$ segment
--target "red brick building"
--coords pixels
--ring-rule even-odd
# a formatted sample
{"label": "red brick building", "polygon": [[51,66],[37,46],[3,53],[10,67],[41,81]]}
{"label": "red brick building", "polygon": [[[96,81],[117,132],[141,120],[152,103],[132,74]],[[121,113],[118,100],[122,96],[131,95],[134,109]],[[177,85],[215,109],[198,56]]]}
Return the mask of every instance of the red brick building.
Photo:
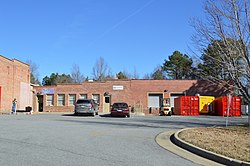
{"label": "red brick building", "polygon": [[161,98],[171,97],[171,105],[174,105],[174,98],[179,96],[186,95],[196,95],[194,94],[207,95],[220,96],[228,94],[228,92],[234,90],[222,85],[214,85],[209,82],[205,81],[191,80],[108,80],[104,82],[84,82],[81,84],[60,84],[56,86],[38,86],[34,87],[34,91],[36,95],[33,106],[35,111],[54,112],[73,112],[74,108],[74,104],[77,99],[82,98],[94,98],[100,105],[100,112],[108,113],[111,105],[115,102],[121,101],[126,102],[131,106],[132,110],[145,112],[143,113],[147,114],[151,113],[154,114],[158,114],[158,110],[160,103]]}
{"label": "red brick building", "polygon": [[24,110],[28,106],[32,106],[32,97],[30,85],[30,70],[29,65],[22,62],[16,59],[11,60],[1,55],[0,56],[0,111],[10,111],[12,106],[12,102],[15,97],[17,100],[17,110]]}

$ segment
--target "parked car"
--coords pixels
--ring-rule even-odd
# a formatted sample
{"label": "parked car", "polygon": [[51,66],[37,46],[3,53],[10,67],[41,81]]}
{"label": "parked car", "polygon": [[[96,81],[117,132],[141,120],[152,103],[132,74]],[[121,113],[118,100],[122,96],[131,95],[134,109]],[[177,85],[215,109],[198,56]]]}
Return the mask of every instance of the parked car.
{"label": "parked car", "polygon": [[125,116],[130,117],[130,113],[128,104],[124,102],[115,102],[117,103],[113,103],[111,110],[111,116]]}
{"label": "parked car", "polygon": [[98,115],[99,107],[98,103],[94,102],[96,101],[92,99],[78,99],[76,103],[75,104],[74,112],[76,115],[81,114],[91,114],[93,116]]}

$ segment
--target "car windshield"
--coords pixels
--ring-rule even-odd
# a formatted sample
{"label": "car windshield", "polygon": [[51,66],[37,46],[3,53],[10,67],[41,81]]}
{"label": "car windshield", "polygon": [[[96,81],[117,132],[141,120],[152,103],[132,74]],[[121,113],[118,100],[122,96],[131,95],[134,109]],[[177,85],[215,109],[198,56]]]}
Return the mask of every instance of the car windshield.
{"label": "car windshield", "polygon": [[124,108],[128,107],[127,103],[115,103],[114,102],[113,107]]}
{"label": "car windshield", "polygon": [[92,102],[89,100],[77,100],[77,104],[90,104]]}

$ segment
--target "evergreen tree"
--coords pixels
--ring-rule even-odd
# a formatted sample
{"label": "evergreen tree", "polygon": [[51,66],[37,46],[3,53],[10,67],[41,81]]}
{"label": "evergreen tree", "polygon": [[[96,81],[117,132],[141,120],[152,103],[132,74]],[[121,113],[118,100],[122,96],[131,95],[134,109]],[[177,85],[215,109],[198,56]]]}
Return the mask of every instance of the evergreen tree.
{"label": "evergreen tree", "polygon": [[72,77],[71,79],[70,75],[62,74],[61,75],[57,73],[52,73],[49,78],[48,76],[47,76],[43,78],[42,85],[56,85],[62,83],[72,83]]}
{"label": "evergreen tree", "polygon": [[126,73],[120,71],[120,72],[116,74],[116,77],[119,79],[128,79],[128,75],[127,77]]}
{"label": "evergreen tree", "polygon": [[192,63],[193,63],[192,59],[188,57],[188,55],[180,53],[179,51],[174,51],[172,55],[170,57],[169,55],[169,60],[165,60],[165,64],[164,62],[163,67],[164,71],[166,71],[168,78],[173,79],[191,79],[192,77]]}

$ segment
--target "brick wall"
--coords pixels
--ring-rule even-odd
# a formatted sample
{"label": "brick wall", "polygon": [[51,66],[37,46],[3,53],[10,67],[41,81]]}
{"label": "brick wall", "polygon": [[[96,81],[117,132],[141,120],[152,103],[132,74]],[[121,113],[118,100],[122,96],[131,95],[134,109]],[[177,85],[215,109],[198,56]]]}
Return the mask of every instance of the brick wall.
{"label": "brick wall", "polygon": [[[193,95],[196,93],[203,92],[201,87],[207,87],[204,85],[211,85],[211,83],[207,82],[206,83],[202,82],[202,84],[196,80],[110,80],[103,82],[85,82],[82,84],[62,84],[55,86],[42,86],[34,87],[35,91],[35,94],[41,94],[43,89],[53,88],[54,98],[54,106],[46,106],[46,93],[43,98],[44,108],[44,112],[73,112],[74,106],[68,106],[69,94],[76,94],[76,101],[80,96],[80,94],[87,94],[87,98],[92,98],[93,94],[100,94],[100,112],[104,111],[103,110],[103,102],[105,93],[111,95],[111,104],[115,102],[126,102],[132,107],[140,103],[143,107],[143,111],[145,114],[149,114],[148,101],[148,95],[151,93],[161,94],[165,97],[169,97],[172,93],[184,93],[184,92],[188,95]],[[219,89],[224,92],[223,87],[213,86],[207,91],[203,95],[207,93],[216,95]],[[58,106],[57,102],[58,100],[58,94],[65,94],[65,106]],[[154,108],[151,111],[152,114],[158,114],[159,110]]]}
{"label": "brick wall", "polygon": [[[29,65],[26,64],[15,59],[11,60],[5,57],[0,55],[0,77],[1,95],[0,100],[1,98],[0,106],[0,110],[9,111],[11,110],[12,102],[13,99],[16,98],[18,102],[17,104],[17,108],[18,110],[22,109],[26,109],[23,106],[29,104],[22,101],[29,101],[25,99],[31,97],[30,92],[29,81],[30,83],[30,74]],[[24,92],[23,90],[24,95],[19,94],[22,88],[21,84],[22,82],[22,85],[26,85],[26,88]],[[29,103],[31,105],[33,103]]]}
{"label": "brick wall", "polygon": [[[34,87],[36,90],[36,94],[41,94],[43,89],[50,88],[54,88],[54,106],[46,106],[46,96],[45,94],[43,99],[44,107],[44,111],[47,112],[62,112],[66,111],[73,112],[74,107],[70,106],[68,106],[69,95],[72,94],[76,94],[76,100],[80,98],[80,94],[87,94],[87,98],[91,99],[93,94],[97,94],[100,95],[100,102],[99,100],[100,108],[100,112],[104,111],[103,110],[103,105],[104,95],[105,93],[111,95],[111,104],[115,102],[121,101],[125,101],[129,103],[127,104],[133,103],[131,99],[131,88],[130,81],[108,81],[106,82],[85,82],[82,84],[60,84],[56,86],[42,86]],[[57,104],[58,98],[58,94],[65,94],[65,106],[58,106]],[[113,90],[113,86],[123,86],[123,90]],[[32,104],[36,106],[36,103]]]}
{"label": "brick wall", "polygon": [[[149,113],[148,102],[148,94],[151,93],[161,94],[165,97],[169,97],[171,93],[182,93],[188,89],[194,84],[198,81],[194,80],[132,80],[131,83],[132,87],[131,88],[132,94],[132,98],[136,103],[141,102],[143,106],[144,113],[148,114]],[[159,113],[159,110],[155,109],[153,109],[151,113],[153,114],[158,113]]]}

